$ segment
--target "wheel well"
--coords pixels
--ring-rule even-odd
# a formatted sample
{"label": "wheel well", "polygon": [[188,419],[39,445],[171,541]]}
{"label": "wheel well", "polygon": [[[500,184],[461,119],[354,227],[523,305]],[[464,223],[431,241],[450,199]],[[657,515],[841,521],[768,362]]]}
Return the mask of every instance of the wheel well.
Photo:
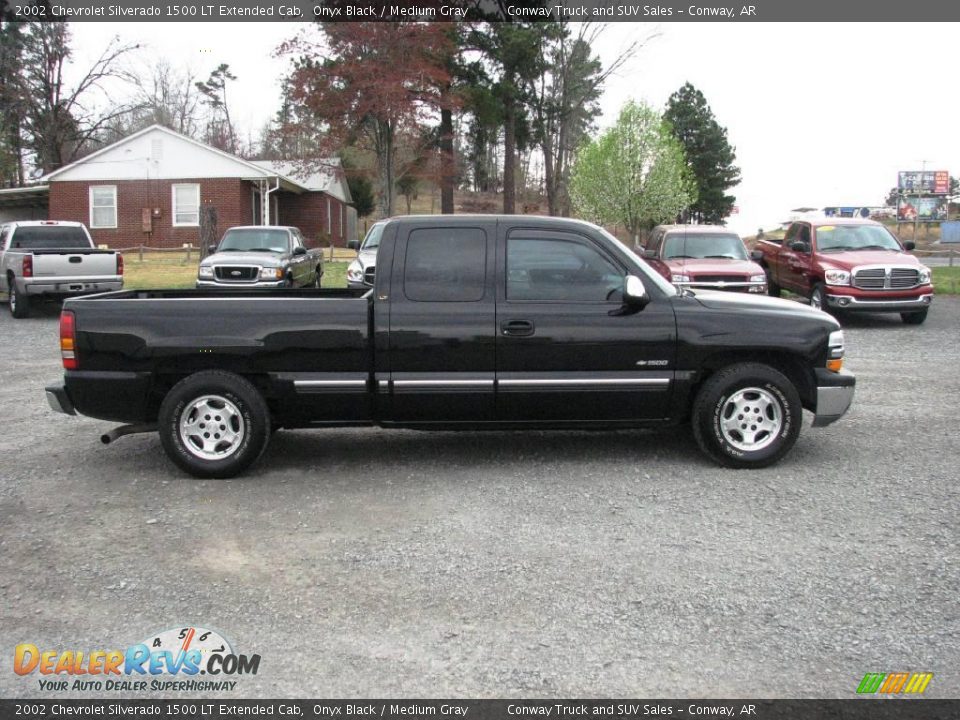
{"label": "wheel well", "polygon": [[816,384],[808,363],[801,358],[787,353],[771,351],[761,352],[728,352],[712,355],[703,362],[701,374],[692,388],[688,405],[690,410],[700,388],[707,379],[721,369],[737,363],[761,363],[776,369],[787,377],[795,387],[800,396],[803,407],[813,409],[816,404]]}

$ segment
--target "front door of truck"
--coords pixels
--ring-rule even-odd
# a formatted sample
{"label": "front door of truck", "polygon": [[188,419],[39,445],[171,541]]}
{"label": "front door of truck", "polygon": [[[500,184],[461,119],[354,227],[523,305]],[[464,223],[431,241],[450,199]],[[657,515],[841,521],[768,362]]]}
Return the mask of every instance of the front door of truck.
{"label": "front door of truck", "polygon": [[497,418],[502,421],[566,422],[627,421],[667,417],[675,362],[675,320],[672,305],[658,297],[639,312],[623,312],[622,291],[627,267],[591,236],[567,230],[549,230],[542,227],[502,229],[498,242],[499,266],[506,270],[498,280],[497,331]]}
{"label": "front door of truck", "polygon": [[451,222],[448,227],[417,227],[413,224],[400,223],[394,249],[389,302],[389,384],[384,420],[407,424],[424,423],[480,423],[494,420],[495,341],[494,253],[496,225],[493,221],[479,220],[475,223]]}

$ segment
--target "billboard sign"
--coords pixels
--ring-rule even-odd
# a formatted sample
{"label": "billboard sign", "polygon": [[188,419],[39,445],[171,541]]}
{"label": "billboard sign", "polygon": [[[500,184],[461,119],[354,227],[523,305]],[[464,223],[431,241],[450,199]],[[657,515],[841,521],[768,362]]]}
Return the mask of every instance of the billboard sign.
{"label": "billboard sign", "polygon": [[948,194],[950,190],[949,171],[900,171],[898,175],[898,190],[904,194]]}
{"label": "billboard sign", "polygon": [[909,196],[901,196],[898,201],[897,216],[897,222],[941,222],[947,220],[947,198],[941,195],[925,197]]}

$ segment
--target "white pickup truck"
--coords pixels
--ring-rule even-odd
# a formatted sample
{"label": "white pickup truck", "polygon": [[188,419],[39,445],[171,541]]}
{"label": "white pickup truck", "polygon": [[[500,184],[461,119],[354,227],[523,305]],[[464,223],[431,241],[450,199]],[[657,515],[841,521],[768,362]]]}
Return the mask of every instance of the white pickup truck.
{"label": "white pickup truck", "polygon": [[10,223],[0,226],[0,291],[7,293],[10,311],[14,318],[22,318],[29,315],[31,298],[44,297],[54,299],[123,289],[123,257],[118,251],[96,249],[87,228],[81,223],[61,221],[25,221]]}

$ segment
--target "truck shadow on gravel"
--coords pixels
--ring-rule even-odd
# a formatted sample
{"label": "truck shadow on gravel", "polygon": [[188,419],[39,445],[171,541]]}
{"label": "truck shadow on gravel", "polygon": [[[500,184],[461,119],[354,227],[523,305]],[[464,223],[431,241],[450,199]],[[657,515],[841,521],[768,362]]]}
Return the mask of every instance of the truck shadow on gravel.
{"label": "truck shadow on gravel", "polygon": [[686,426],[664,430],[569,431],[436,431],[426,432],[407,430],[301,431],[280,431],[273,439],[264,456],[249,472],[249,476],[261,476],[272,470],[288,470],[312,466],[336,466],[337,472],[360,473],[392,471],[409,473],[428,470],[469,468],[483,470],[488,467],[502,469],[513,464],[525,466],[551,464],[596,462],[633,471],[639,464],[669,465],[680,462],[706,467],[716,467],[699,452],[690,430]]}

